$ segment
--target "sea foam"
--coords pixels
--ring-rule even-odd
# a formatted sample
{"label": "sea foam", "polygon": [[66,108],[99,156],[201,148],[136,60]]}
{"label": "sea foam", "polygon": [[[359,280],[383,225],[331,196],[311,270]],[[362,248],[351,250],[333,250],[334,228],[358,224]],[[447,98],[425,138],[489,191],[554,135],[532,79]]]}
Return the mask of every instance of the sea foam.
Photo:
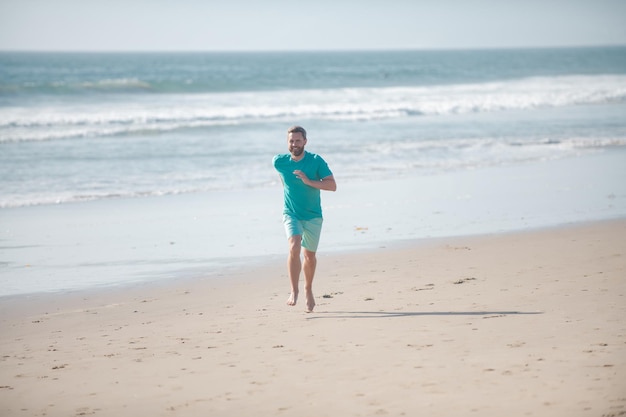
{"label": "sea foam", "polygon": [[0,109],[0,142],[35,141],[121,135],[147,132],[163,132],[192,128],[226,125],[240,125],[261,122],[284,122],[309,119],[357,121],[380,120],[412,117],[531,110],[579,105],[593,105],[626,101],[626,76],[622,75],[574,76],[540,77],[483,83],[411,87],[351,88],[276,91],[249,93],[160,94],[149,96],[106,96],[82,101],[74,97],[69,101],[57,100],[53,106],[49,103],[30,107],[7,106]]}

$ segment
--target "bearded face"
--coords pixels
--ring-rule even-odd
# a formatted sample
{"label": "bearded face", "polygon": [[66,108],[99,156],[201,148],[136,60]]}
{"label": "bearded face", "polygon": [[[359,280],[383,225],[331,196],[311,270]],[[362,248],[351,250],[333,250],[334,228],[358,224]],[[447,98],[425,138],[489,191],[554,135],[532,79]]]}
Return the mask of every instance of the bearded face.
{"label": "bearded face", "polygon": [[288,147],[289,151],[293,157],[298,158],[303,154],[306,141],[300,132],[289,133],[288,140]]}
{"label": "bearded face", "polygon": [[294,156],[297,157],[301,156],[304,150],[304,147],[302,146],[299,147],[295,145],[291,145],[289,148],[290,153]]}

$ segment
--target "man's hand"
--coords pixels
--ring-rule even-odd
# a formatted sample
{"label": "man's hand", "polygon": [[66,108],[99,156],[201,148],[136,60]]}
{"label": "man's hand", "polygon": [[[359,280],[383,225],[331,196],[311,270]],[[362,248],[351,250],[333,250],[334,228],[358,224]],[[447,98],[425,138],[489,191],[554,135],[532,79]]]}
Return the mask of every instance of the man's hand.
{"label": "man's hand", "polygon": [[327,191],[336,191],[336,183],[334,177],[331,175],[322,179],[321,181],[312,181],[307,177],[305,173],[300,170],[294,170],[293,173],[296,177],[303,181],[303,183],[314,188]]}
{"label": "man's hand", "polygon": [[311,181],[309,179],[303,171],[299,170],[294,170],[293,173],[296,177],[300,179],[306,184],[307,184]]}

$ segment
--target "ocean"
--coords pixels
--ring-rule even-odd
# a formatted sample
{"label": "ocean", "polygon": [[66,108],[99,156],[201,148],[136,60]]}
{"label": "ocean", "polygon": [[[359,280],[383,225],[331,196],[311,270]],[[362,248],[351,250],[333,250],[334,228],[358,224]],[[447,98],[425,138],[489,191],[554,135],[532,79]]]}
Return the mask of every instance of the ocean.
{"label": "ocean", "polygon": [[344,182],[429,174],[526,161],[552,159],[626,146],[626,48],[596,48],[586,49],[366,52],[138,54],[0,53],[0,207],[71,203],[79,201],[265,187],[278,180],[270,165],[272,154],[285,151],[285,131],[292,124],[302,124],[310,133],[309,146],[332,162],[336,175]]}
{"label": "ocean", "polygon": [[[360,209],[341,199],[342,187],[367,190],[370,183],[377,187],[364,192],[374,199],[400,184],[426,188],[406,190],[415,199],[396,203],[397,217],[411,216],[417,206],[431,211],[416,223],[397,227],[399,238],[489,231],[626,215],[626,152],[626,47],[592,48],[428,51],[202,53],[0,53],[0,277],[14,293],[27,291],[14,282],[36,274],[28,247],[59,247],[19,228],[15,222],[28,209],[38,207],[41,221],[65,206],[70,211],[89,203],[105,202],[107,207],[179,200],[200,197],[215,214],[204,226],[225,221],[233,207],[218,209],[224,192],[234,193],[249,206],[257,203],[244,196],[275,194],[280,182],[270,163],[274,154],[286,152],[286,128],[299,123],[308,130],[307,150],[324,155],[339,183],[338,197],[328,197],[328,211]],[[510,225],[509,216],[525,203],[503,207],[499,215],[476,206],[469,212],[486,220],[478,227],[465,230],[450,222],[436,230],[430,217],[443,211],[415,195],[424,192],[436,198],[450,194],[443,206],[477,197],[489,184],[476,184],[472,192],[415,183],[426,179],[469,178],[484,171],[488,177],[528,166],[540,167],[542,177],[533,177],[532,184],[559,177],[560,163],[583,160],[605,157],[613,161],[611,178],[596,175],[611,210],[590,206],[563,217],[558,209],[539,222]],[[376,235],[375,241],[394,238],[379,219],[386,208],[376,207],[362,210],[371,217],[350,221],[348,215],[340,215],[348,233],[341,236],[329,233],[328,247],[346,247],[358,235]],[[62,263],[65,273],[79,264],[70,262],[40,261],[46,277],[27,288],[75,288],[67,282],[51,285]],[[241,251],[221,251],[226,230],[219,233],[191,261],[203,266],[202,260],[241,256]],[[79,265],[129,264],[123,254]],[[134,265],[151,263],[159,254],[133,258]],[[258,237],[244,251],[249,255],[260,254]],[[263,216],[248,228],[266,232]],[[576,193],[570,205],[582,202],[586,195]],[[108,282],[102,272],[93,282]],[[545,201],[545,194],[535,194],[536,201]],[[72,256],[63,251],[52,258]]]}

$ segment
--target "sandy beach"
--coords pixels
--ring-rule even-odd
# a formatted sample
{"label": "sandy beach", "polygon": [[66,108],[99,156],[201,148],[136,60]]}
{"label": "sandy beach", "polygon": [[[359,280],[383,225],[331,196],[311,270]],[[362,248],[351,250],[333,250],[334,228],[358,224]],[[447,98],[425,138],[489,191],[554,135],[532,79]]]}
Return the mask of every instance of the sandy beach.
{"label": "sandy beach", "polygon": [[[71,40],[85,44],[0,49],[0,417],[137,416],[223,416],[350,417],[355,416],[626,417],[626,47],[617,41],[593,43],[586,24],[621,15],[616,8],[550,6],[543,15],[524,10],[488,15],[496,30],[520,28],[519,17],[559,15],[558,24],[579,14],[571,42],[548,19],[543,26],[561,38],[550,41],[532,26],[532,34],[472,43],[475,34],[493,34],[466,12],[449,33],[465,33],[457,47],[436,45],[442,29],[434,7],[380,7],[400,19],[383,19],[401,39],[379,49],[343,27],[353,21],[378,37],[385,29],[360,19],[370,7],[320,8],[297,16],[324,18],[324,31],[298,31],[277,37],[298,46],[270,48],[271,29],[242,38],[241,12],[223,14],[233,36],[211,36],[224,45],[214,50],[196,33],[189,37],[205,44],[200,49],[157,40],[178,20],[193,29],[194,19],[172,19],[180,12],[159,16],[126,6],[124,13],[96,12],[98,43],[87,42],[85,19],[65,13],[90,7],[29,8],[9,19],[16,28],[45,30],[44,23],[79,22]],[[279,174],[271,161],[289,150],[287,128],[302,125],[308,131],[306,150],[324,157],[337,183],[337,192],[322,193],[323,225],[314,290],[316,309],[306,314],[302,282],[299,305],[288,307],[287,246],[283,223],[284,189],[294,171]],[[359,46],[345,49],[334,35],[331,49],[297,41],[299,34],[327,32],[335,24]],[[420,37],[407,36],[401,19],[418,15],[436,23],[436,33],[419,24]],[[131,45],[147,15],[158,34],[142,47]],[[227,41],[238,38],[264,43],[269,48],[231,48]],[[280,21],[285,6],[270,14],[264,5],[253,22],[271,15]],[[17,24],[38,9],[42,24]],[[105,24],[114,14],[132,26],[124,37],[124,25]],[[219,24],[208,25],[194,6],[194,18],[219,35]],[[209,13],[216,24],[220,9],[216,3]],[[59,31],[39,39],[58,41]]]}
{"label": "sandy beach", "polygon": [[1,365],[0,370],[0,416],[246,416],[372,416],[376,415],[483,416],[626,416],[626,220],[613,220],[547,229],[480,236],[430,239],[350,253],[321,254],[315,288],[317,305],[315,312],[306,315],[302,301],[295,308],[285,305],[288,288],[284,262],[273,261],[253,269],[233,268],[212,276],[81,292],[5,297],[0,300]]}

